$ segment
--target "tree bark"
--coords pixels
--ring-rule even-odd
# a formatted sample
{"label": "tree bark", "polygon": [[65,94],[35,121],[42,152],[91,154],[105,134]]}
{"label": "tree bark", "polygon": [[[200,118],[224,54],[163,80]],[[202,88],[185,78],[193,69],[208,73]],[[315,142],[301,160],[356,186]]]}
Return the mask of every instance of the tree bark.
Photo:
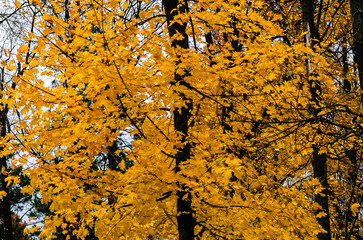
{"label": "tree bark", "polygon": [[357,150],[355,149],[351,149],[346,151],[346,154],[349,159],[350,167],[349,165],[348,174],[348,179],[347,179],[350,186],[347,190],[348,194],[345,214],[344,227],[344,239],[346,240],[350,240],[352,235],[353,236],[359,236],[359,233],[358,228],[349,225],[354,225],[358,218],[358,216],[353,216],[353,214],[351,210],[351,205],[353,204],[356,186],[356,181],[358,176],[357,169],[358,160],[357,157]]}
{"label": "tree bark", "polygon": [[[352,20],[353,28],[353,44],[354,60],[357,65],[358,69],[359,75],[360,88],[363,89],[363,1],[359,0],[350,0],[350,4]],[[363,99],[363,94],[362,96],[362,101]]]}
{"label": "tree bark", "polygon": [[[350,0],[350,9],[352,18],[353,32],[353,45],[354,61],[357,65],[359,80],[359,84],[361,91],[363,88],[363,0]],[[349,159],[352,166],[349,170],[349,179],[350,183],[353,188],[352,194],[354,194],[354,187],[356,183],[357,173],[356,174],[357,161],[356,154],[356,150],[351,150],[348,154]],[[351,199],[349,199],[348,203],[348,207],[345,218],[346,219],[345,224],[346,224],[345,229],[345,239],[350,239],[352,234],[356,235],[348,230],[348,221],[355,223],[350,209]],[[363,94],[361,94],[361,104],[363,104]]]}
{"label": "tree bark", "polygon": [[312,161],[314,177],[318,179],[320,183],[323,188],[321,194],[316,194],[314,197],[314,201],[321,206],[321,210],[316,211],[316,214],[318,214],[323,211],[326,215],[317,219],[322,228],[327,232],[323,233],[319,233],[317,237],[320,240],[331,240],[330,220],[329,211],[328,191],[327,172],[327,155],[318,153],[319,149],[315,147],[313,154],[313,159]]}
{"label": "tree bark", "polygon": [[[1,177],[1,191],[5,191],[7,195],[2,198],[1,203],[1,219],[3,220],[4,226],[4,235],[2,239],[7,240],[12,240],[13,238],[13,229],[11,215],[12,215],[11,208],[11,203],[9,194],[9,190],[6,186],[5,178],[8,176],[1,174],[0,173]],[[5,156],[0,158],[0,169],[5,168],[6,166],[7,157]]]}
{"label": "tree bark", "polygon": [[[330,220],[329,211],[328,191],[327,170],[327,154],[319,154],[319,150],[318,146],[313,146],[314,149],[312,162],[314,177],[318,179],[323,189],[322,193],[314,196],[314,201],[321,206],[321,210],[315,212],[317,214],[323,211],[326,215],[325,216],[317,219],[318,222],[324,230],[324,233],[319,233],[317,237],[320,240],[331,240]],[[304,31],[306,31],[305,40],[307,45],[311,47],[314,51],[314,46],[319,38],[319,34],[316,30],[316,26],[314,18],[315,5],[313,0],[300,0],[302,10],[302,14],[304,27]],[[312,101],[319,105],[320,96],[321,92],[321,85],[319,81],[312,82],[309,78],[312,73],[311,61],[308,58],[307,63],[307,77],[309,81],[310,87],[311,97],[311,101]],[[312,109],[311,113],[316,116],[317,110]]]}
{"label": "tree bark", "polygon": [[[181,136],[181,142],[183,143],[183,147],[179,148],[175,157],[176,164],[175,171],[176,173],[180,172],[180,164],[186,161],[190,158],[191,148],[190,144],[186,140],[189,128],[188,124],[192,108],[192,104],[191,100],[186,98],[183,93],[178,92],[179,96],[185,103],[185,107],[176,108],[173,112],[174,124],[175,131]],[[186,23],[182,24],[178,23],[173,23],[174,18],[179,14],[187,13],[187,0],[181,2],[177,0],[163,0],[163,5],[167,19],[169,36],[172,40],[171,45],[176,48],[179,47],[183,49],[189,49],[188,36],[186,33]],[[194,235],[195,219],[194,219],[192,207],[192,196],[188,187],[181,184],[179,186],[180,189],[177,193],[177,222],[178,226],[179,240],[194,240]],[[180,83],[184,82],[185,75],[182,75],[175,73],[174,80],[170,84]],[[183,38],[176,40],[172,38],[176,34],[181,34]],[[178,65],[179,61],[175,63]]]}
{"label": "tree bark", "polygon": [[[2,236],[4,240],[11,240],[14,238],[13,227],[11,216],[12,216],[11,207],[11,202],[9,192],[10,192],[5,181],[7,174],[3,174],[2,171],[3,167],[7,171],[7,163],[8,157],[4,156],[0,158],[0,184],[1,188],[0,190],[6,192],[7,195],[0,200],[1,204],[0,209],[0,216],[4,223],[4,236]],[[7,117],[8,109],[6,104],[0,112],[0,137],[3,138],[7,135]],[[2,72],[1,76],[1,90],[3,90],[4,78],[4,72]],[[0,148],[0,152],[4,150],[3,148]],[[4,71],[4,69],[1,70]]]}

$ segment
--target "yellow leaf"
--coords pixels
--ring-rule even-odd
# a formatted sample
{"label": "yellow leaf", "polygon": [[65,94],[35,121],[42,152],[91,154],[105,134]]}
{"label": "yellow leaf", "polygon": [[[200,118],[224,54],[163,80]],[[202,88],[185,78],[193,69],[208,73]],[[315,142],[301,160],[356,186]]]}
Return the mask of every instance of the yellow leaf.
{"label": "yellow leaf", "polygon": [[8,66],[7,67],[8,70],[11,71],[15,70],[16,69],[15,62],[14,61],[10,61]]}
{"label": "yellow leaf", "polygon": [[20,2],[19,4],[18,0],[15,0],[14,4],[16,8],[20,8]]}
{"label": "yellow leaf", "polygon": [[125,165],[125,161],[121,161],[119,165],[120,169],[125,169],[126,168]]}
{"label": "yellow leaf", "polygon": [[36,227],[29,228],[25,228],[24,233],[28,233],[31,234],[38,230],[40,227],[41,226],[34,226]]}
{"label": "yellow leaf", "polygon": [[120,150],[115,151],[115,155],[121,154],[120,153],[124,150],[118,149]]}
{"label": "yellow leaf", "polygon": [[21,191],[22,194],[30,194],[34,193],[34,191],[30,186],[26,186],[22,188]]}
{"label": "yellow leaf", "polygon": [[20,178],[16,176],[7,176],[9,177],[5,178],[5,182],[7,182],[7,187],[9,187],[12,181],[14,185],[15,184],[21,183],[20,182]]}
{"label": "yellow leaf", "polygon": [[321,218],[326,216],[326,213],[323,211],[319,212],[316,216],[317,218]]}
{"label": "yellow leaf", "polygon": [[7,171],[6,171],[4,166],[2,166],[1,173],[2,175],[6,175],[7,173]]}
{"label": "yellow leaf", "polygon": [[8,194],[4,191],[0,191],[0,199],[5,196]]}
{"label": "yellow leaf", "polygon": [[360,204],[358,203],[353,203],[355,204],[351,205],[351,209],[352,213],[353,216],[357,216],[356,215],[359,211]]}

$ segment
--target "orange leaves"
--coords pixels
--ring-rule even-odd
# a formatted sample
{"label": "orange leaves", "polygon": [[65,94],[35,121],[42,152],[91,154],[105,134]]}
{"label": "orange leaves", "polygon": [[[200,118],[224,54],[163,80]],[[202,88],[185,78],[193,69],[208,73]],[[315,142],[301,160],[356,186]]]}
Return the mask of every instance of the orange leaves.
{"label": "orange leaves", "polygon": [[359,203],[355,203],[351,205],[351,209],[353,216],[356,216],[359,211],[359,209],[361,205]]}
{"label": "orange leaves", "polygon": [[12,184],[16,184],[20,183],[20,178],[16,176],[9,176],[5,178],[5,182],[7,182],[7,187],[8,187]]}
{"label": "orange leaves", "polygon": [[23,194],[27,194],[30,195],[34,193],[34,190],[29,186],[25,186],[21,189],[21,193]]}
{"label": "orange leaves", "polygon": [[[312,152],[311,147],[318,138],[313,135],[317,127],[309,112],[309,84],[315,81],[325,81],[326,87],[322,95],[327,105],[334,90],[332,80],[325,80],[334,70],[326,70],[328,63],[323,56],[300,43],[288,44],[284,39],[286,30],[278,26],[281,16],[267,12],[266,2],[257,1],[214,1],[205,0],[191,3],[188,14],[178,16],[175,21],[185,24],[191,47],[187,49],[173,47],[166,28],[165,17],[158,2],[133,1],[69,1],[69,18],[65,19],[64,7],[59,1],[49,1],[40,25],[44,36],[36,38],[37,44],[31,51],[36,54],[17,81],[13,104],[24,116],[18,127],[23,132],[21,150],[37,157],[37,165],[29,171],[34,189],[40,189],[44,202],[52,202],[53,217],[47,218],[43,235],[50,236],[60,228],[66,234],[84,238],[93,231],[102,239],[140,239],[151,233],[160,238],[176,238],[177,192],[186,189],[191,193],[193,211],[203,240],[222,235],[222,239],[233,238],[258,239],[262,236],[272,239],[310,239],[319,229],[312,213],[310,199],[321,190],[315,180],[305,180],[309,172],[307,165]],[[175,131],[175,114],[186,110],[188,132]],[[316,76],[305,79],[307,54],[312,55]],[[190,155],[182,163],[176,164],[177,155],[190,147]],[[24,45],[19,48],[19,55],[30,50]],[[184,39],[182,32],[172,36],[177,40]],[[13,66],[8,70],[15,69],[15,64],[2,62],[2,66]],[[31,187],[22,189],[24,193],[32,193]],[[330,111],[316,115],[325,117]],[[53,15],[49,9],[60,13]],[[285,36],[292,41],[294,36]]]}
{"label": "orange leaves", "polygon": [[0,191],[0,199],[6,196],[8,194],[4,191]]}

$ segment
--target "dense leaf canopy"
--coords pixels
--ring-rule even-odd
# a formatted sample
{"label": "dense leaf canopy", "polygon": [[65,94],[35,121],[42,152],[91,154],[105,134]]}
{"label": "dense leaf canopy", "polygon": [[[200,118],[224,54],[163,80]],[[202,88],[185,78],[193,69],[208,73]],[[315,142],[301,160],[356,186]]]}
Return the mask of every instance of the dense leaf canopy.
{"label": "dense leaf canopy", "polygon": [[[25,43],[18,48],[16,57],[1,64],[9,71],[18,70],[13,77],[14,87],[5,90],[1,102],[21,116],[8,134],[2,138],[3,157],[16,151],[22,154],[14,159],[14,164],[29,166],[23,174],[30,176],[31,186],[23,189],[24,194],[40,191],[43,203],[49,203],[51,213],[46,217],[41,237],[49,239],[60,233],[72,239],[315,239],[332,234],[338,238],[349,235],[350,239],[361,239],[361,218],[359,207],[362,199],[360,161],[362,141],[362,91],[352,56],[353,37],[349,1],[298,1],[200,0],[196,1],[118,0],[53,0],[43,1],[33,0],[30,4],[41,12],[42,18],[36,21],[33,30],[26,33]],[[7,182],[16,184],[17,176],[8,176]],[[323,224],[327,218],[329,229]]]}

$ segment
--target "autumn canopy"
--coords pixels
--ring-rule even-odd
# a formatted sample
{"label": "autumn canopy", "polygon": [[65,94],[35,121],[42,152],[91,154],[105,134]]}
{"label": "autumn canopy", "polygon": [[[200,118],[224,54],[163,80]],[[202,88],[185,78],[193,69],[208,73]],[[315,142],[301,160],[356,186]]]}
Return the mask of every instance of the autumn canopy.
{"label": "autumn canopy", "polygon": [[23,29],[23,41],[12,53],[4,47],[1,69],[12,77],[1,83],[1,181],[0,197],[4,207],[10,187],[20,183],[20,177],[13,174],[11,169],[21,167],[23,176],[29,177],[29,184],[22,188],[22,194],[41,196],[41,201],[49,207],[40,235],[41,239],[242,239],[363,239],[363,221],[360,205],[363,201],[361,160],[363,143],[363,5],[357,0],[197,0],[43,0],[15,1],[12,6],[27,17],[31,27]]}

